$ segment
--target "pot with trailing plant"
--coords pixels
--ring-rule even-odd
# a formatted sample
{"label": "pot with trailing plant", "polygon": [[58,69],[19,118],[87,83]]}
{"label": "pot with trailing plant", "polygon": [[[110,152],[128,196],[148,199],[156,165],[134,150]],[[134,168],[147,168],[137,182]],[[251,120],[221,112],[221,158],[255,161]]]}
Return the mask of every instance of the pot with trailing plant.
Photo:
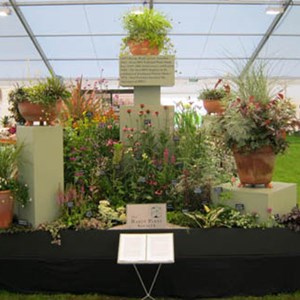
{"label": "pot with trailing plant", "polygon": [[26,121],[25,125],[29,126],[34,124],[32,122],[39,121],[41,126],[45,122],[49,125],[54,125],[58,114],[61,109],[63,101],[70,97],[70,93],[60,78],[53,76],[46,78],[46,81],[41,81],[36,84],[29,87],[23,87],[24,98],[18,100],[18,110],[22,116]]}
{"label": "pot with trailing plant", "polygon": [[200,94],[198,98],[202,100],[203,100],[203,105],[206,110],[208,114],[217,113],[222,113],[224,110],[224,105],[223,101],[230,92],[230,88],[228,84],[224,84],[221,88],[219,85],[222,81],[222,79],[219,79],[215,85],[213,89],[207,88],[204,89]]}
{"label": "pot with trailing plant", "polygon": [[13,214],[14,202],[20,203],[20,205],[25,206],[28,201],[29,197],[27,185],[20,182],[17,176],[17,164],[20,153],[22,146],[0,144],[0,228],[8,228],[12,222]]}
{"label": "pot with trailing plant", "polygon": [[169,37],[167,36],[169,31],[173,28],[166,16],[154,9],[145,8],[141,11],[130,11],[123,16],[123,27],[127,34],[122,40],[121,50],[126,53],[127,49],[133,55],[157,55],[161,52],[165,54],[169,53],[173,47]]}
{"label": "pot with trailing plant", "polygon": [[276,154],[284,152],[288,146],[286,138],[286,134],[294,131],[298,123],[295,111],[295,106],[281,93],[272,93],[272,88],[266,74],[266,70],[264,64],[253,65],[239,77],[233,77],[232,79],[235,90],[231,95],[231,98],[222,114],[214,116],[213,120],[210,120],[210,130],[223,139],[225,145],[233,151],[241,186],[262,184],[270,188],[275,161]]}

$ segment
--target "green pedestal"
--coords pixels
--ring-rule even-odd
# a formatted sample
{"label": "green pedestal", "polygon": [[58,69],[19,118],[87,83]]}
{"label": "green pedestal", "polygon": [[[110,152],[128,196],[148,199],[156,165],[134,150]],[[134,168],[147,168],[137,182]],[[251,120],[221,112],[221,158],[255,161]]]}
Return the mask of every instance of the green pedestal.
{"label": "green pedestal", "polygon": [[212,199],[214,203],[220,202],[219,189],[218,187],[222,188],[224,192],[231,192],[231,199],[227,200],[221,203],[227,204],[232,207],[235,207],[240,204],[244,205],[244,211],[247,213],[258,213],[260,217],[261,222],[265,221],[269,218],[270,214],[270,208],[271,210],[271,214],[278,214],[280,215],[288,213],[292,208],[296,206],[297,202],[297,193],[296,184],[292,183],[272,182],[273,188],[255,187],[257,188],[240,187],[234,187],[229,183],[223,184],[212,189]]}
{"label": "green pedestal", "polygon": [[37,126],[18,126],[17,131],[17,141],[24,144],[21,155],[20,161],[23,163],[19,165],[19,175],[22,181],[28,184],[30,193],[31,201],[25,208],[18,207],[18,214],[20,218],[28,220],[34,227],[42,223],[54,221],[58,216],[59,207],[57,201],[57,193],[59,189],[63,190],[64,183],[63,168],[63,131],[61,126],[47,126],[43,127]]}

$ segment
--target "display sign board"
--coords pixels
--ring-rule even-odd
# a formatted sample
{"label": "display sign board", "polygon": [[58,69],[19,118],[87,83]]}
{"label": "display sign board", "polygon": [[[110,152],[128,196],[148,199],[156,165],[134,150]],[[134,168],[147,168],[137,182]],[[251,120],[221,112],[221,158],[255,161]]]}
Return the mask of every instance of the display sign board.
{"label": "display sign board", "polygon": [[162,204],[129,204],[126,206],[127,222],[127,228],[134,229],[145,229],[162,228],[166,228],[167,223],[166,216],[166,203]]}
{"label": "display sign board", "polygon": [[120,85],[125,87],[144,86],[173,86],[175,81],[175,69],[174,65],[175,57],[171,55],[145,56],[131,56],[121,56],[119,65]]}
{"label": "display sign board", "polygon": [[158,234],[120,234],[118,254],[118,264],[144,264],[167,263],[174,263],[174,238],[173,233],[162,233]]}

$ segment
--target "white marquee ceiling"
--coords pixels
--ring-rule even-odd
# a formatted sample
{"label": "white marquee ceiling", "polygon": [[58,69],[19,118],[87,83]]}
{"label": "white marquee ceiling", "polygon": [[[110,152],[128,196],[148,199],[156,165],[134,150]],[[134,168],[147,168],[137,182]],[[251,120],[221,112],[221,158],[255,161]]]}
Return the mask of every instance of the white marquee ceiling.
{"label": "white marquee ceiling", "polygon": [[[121,18],[123,14],[134,7],[142,6],[144,1],[78,1],[40,0],[22,1],[11,0],[4,2],[13,10],[9,17],[0,17],[0,81],[29,80],[34,78],[48,76],[51,69],[58,75],[68,78],[75,78],[82,75],[86,78],[97,78],[101,76],[108,78],[118,78],[118,59],[121,40],[124,35],[121,25]],[[283,15],[266,15],[265,10],[268,5],[276,5],[283,3],[278,1],[236,1],[232,0],[214,1],[154,1],[154,7],[167,15],[172,21],[174,27],[170,35],[176,49],[176,77],[189,78],[201,78],[222,77],[230,71],[233,62],[241,64],[258,59],[269,60],[271,67],[271,76],[300,79],[300,1],[288,1],[288,6]],[[0,5],[5,3],[0,0]]]}

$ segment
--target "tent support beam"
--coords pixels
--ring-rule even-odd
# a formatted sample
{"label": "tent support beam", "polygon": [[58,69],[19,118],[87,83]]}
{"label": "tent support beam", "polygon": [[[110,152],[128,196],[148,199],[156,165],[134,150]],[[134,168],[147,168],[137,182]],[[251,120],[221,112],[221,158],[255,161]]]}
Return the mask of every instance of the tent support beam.
{"label": "tent support beam", "polygon": [[33,44],[39,54],[41,58],[45,64],[49,72],[54,76],[55,76],[55,73],[53,68],[51,65],[39,43],[33,33],[31,28],[25,18],[23,14],[16,3],[15,0],[9,0],[9,1],[17,16],[20,21]]}
{"label": "tent support beam", "polygon": [[287,10],[292,4],[293,0],[288,0],[284,2],[283,7],[283,11],[282,13],[275,16],[273,21],[259,43],[249,59],[244,68],[241,72],[240,77],[242,77],[248,70],[252,65],[258,56],[268,40],[276,28],[278,24],[285,14]]}

